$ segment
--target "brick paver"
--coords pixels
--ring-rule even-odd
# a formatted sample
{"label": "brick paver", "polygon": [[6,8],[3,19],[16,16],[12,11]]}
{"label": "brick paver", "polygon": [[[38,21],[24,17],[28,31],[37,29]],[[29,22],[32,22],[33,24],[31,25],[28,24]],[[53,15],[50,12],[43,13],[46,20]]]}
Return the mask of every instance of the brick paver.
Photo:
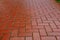
{"label": "brick paver", "polygon": [[60,10],[58,6],[57,7],[58,4],[53,0],[0,0],[0,40],[60,40]]}

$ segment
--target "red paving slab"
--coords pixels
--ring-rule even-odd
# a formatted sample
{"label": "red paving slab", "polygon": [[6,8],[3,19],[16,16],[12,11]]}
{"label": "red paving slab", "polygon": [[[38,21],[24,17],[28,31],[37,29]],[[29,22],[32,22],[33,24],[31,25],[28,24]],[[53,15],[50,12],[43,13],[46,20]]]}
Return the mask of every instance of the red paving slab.
{"label": "red paving slab", "polygon": [[59,4],[58,4],[53,0],[0,0],[0,40],[60,40],[60,13]]}

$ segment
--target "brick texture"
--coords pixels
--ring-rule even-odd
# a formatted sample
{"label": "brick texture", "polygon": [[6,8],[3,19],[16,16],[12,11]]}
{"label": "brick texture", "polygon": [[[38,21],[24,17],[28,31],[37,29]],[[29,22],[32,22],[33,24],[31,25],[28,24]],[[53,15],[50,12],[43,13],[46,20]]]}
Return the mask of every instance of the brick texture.
{"label": "brick texture", "polygon": [[60,8],[59,10],[60,6],[58,7],[59,4],[56,3],[55,0],[0,0],[0,40],[60,40]]}

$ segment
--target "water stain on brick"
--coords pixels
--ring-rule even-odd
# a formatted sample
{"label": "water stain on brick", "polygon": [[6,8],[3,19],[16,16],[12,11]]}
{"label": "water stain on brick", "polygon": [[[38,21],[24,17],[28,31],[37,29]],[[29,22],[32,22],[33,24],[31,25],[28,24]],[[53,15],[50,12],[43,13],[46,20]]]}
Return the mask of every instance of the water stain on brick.
{"label": "water stain on brick", "polygon": [[[12,32],[11,30],[16,30],[17,29],[18,30],[18,29],[22,29],[22,31],[24,31],[26,27],[26,21],[27,23],[31,23],[29,21],[30,20],[30,14],[28,13],[28,11],[26,11],[27,10],[24,5],[25,5],[23,1],[19,1],[19,0],[1,0],[1,3],[0,3],[0,11],[1,13],[0,13],[0,18],[1,20],[0,20],[1,23],[0,23],[0,26],[1,28],[0,28],[0,31],[1,33],[5,33],[6,34],[6,31],[10,30],[9,33]],[[5,35],[3,36],[3,39],[6,39],[7,40],[7,38],[9,35]],[[3,30],[1,31],[1,30]],[[2,20],[3,20],[3,21]],[[28,22],[27,21],[28,21]],[[7,29],[7,30],[6,30]],[[5,31],[4,30],[5,30]],[[0,38],[1,39],[1,38]]]}

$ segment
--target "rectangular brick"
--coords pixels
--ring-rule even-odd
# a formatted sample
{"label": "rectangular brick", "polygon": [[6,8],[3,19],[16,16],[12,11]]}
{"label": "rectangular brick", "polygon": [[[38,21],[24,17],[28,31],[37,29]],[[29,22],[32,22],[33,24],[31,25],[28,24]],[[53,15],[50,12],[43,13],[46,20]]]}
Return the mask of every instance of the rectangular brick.
{"label": "rectangular brick", "polygon": [[26,32],[30,32],[30,33],[34,32],[38,32],[38,29],[26,29]]}
{"label": "rectangular brick", "polygon": [[14,22],[9,22],[7,25],[7,29],[13,29]]}
{"label": "rectangular brick", "polygon": [[45,29],[39,29],[40,35],[42,36],[46,36],[47,34]]}
{"label": "rectangular brick", "polygon": [[7,27],[7,25],[8,21],[4,22],[0,24],[0,29],[6,29]]}
{"label": "rectangular brick", "polygon": [[53,22],[57,25],[60,25],[60,23],[58,20],[56,21]]}
{"label": "rectangular brick", "polygon": [[34,29],[43,29],[45,27],[43,25],[39,25],[37,26],[35,25],[31,27]]}
{"label": "rectangular brick", "polygon": [[21,28],[20,27],[19,32],[25,32],[25,28]]}
{"label": "rectangular brick", "polygon": [[27,18],[26,16],[26,23],[31,23],[31,18]]}
{"label": "rectangular brick", "polygon": [[47,19],[50,18],[51,18],[49,14],[46,15]]}
{"label": "rectangular brick", "polygon": [[32,37],[26,37],[26,40],[32,40]]}
{"label": "rectangular brick", "polygon": [[21,37],[26,37],[24,36],[28,37],[26,36],[32,36],[32,33],[28,32],[30,33],[25,32],[21,33],[23,32],[19,33],[20,38]]}
{"label": "rectangular brick", "polygon": [[60,29],[53,29],[54,32],[60,32]]}
{"label": "rectangular brick", "polygon": [[6,29],[5,30],[1,29],[0,32],[1,33],[10,33],[10,30]]}
{"label": "rectangular brick", "polygon": [[44,20],[43,23],[50,23],[52,21],[50,20]]}
{"label": "rectangular brick", "polygon": [[19,23],[20,25],[18,26],[25,26],[25,23],[21,22]]}
{"label": "rectangular brick", "polygon": [[18,36],[18,30],[11,30],[11,36]]}
{"label": "rectangular brick", "polygon": [[40,40],[40,36],[39,33],[33,33],[33,39],[36,40]]}
{"label": "rectangular brick", "polygon": [[57,38],[57,40],[60,40],[60,36],[56,36]]}
{"label": "rectangular brick", "polygon": [[32,25],[37,25],[36,19],[32,19]]}
{"label": "rectangular brick", "polygon": [[52,22],[51,21],[50,25],[52,29],[57,28],[56,25]]}
{"label": "rectangular brick", "polygon": [[47,23],[40,23],[37,25],[50,25]]}
{"label": "rectangular brick", "polygon": [[42,20],[40,19],[36,19],[39,25],[39,23],[42,23]]}
{"label": "rectangular brick", "polygon": [[50,26],[49,25],[45,25],[46,32],[52,32],[52,30]]}
{"label": "rectangular brick", "polygon": [[26,25],[26,29],[31,29],[32,28],[31,23],[27,24]]}
{"label": "rectangular brick", "polygon": [[47,34],[50,36],[60,36],[60,32],[48,32]]}
{"label": "rectangular brick", "polygon": [[10,36],[10,33],[4,33],[3,36],[2,40],[9,40]]}
{"label": "rectangular brick", "polygon": [[51,17],[53,18],[50,17],[47,18],[49,21],[56,20],[58,19]]}
{"label": "rectangular brick", "polygon": [[41,20],[47,20],[45,16],[40,17],[43,19]]}
{"label": "rectangular brick", "polygon": [[4,33],[0,33],[0,40],[2,40],[3,34]]}
{"label": "rectangular brick", "polygon": [[52,36],[45,36],[40,38],[42,39],[40,40],[56,40],[56,38]]}
{"label": "rectangular brick", "polygon": [[20,24],[15,23],[12,28],[17,29],[20,27]]}
{"label": "rectangular brick", "polygon": [[24,40],[24,37],[13,37],[11,38],[9,39],[11,40]]}
{"label": "rectangular brick", "polygon": [[56,26],[59,28],[60,30],[60,26]]}

